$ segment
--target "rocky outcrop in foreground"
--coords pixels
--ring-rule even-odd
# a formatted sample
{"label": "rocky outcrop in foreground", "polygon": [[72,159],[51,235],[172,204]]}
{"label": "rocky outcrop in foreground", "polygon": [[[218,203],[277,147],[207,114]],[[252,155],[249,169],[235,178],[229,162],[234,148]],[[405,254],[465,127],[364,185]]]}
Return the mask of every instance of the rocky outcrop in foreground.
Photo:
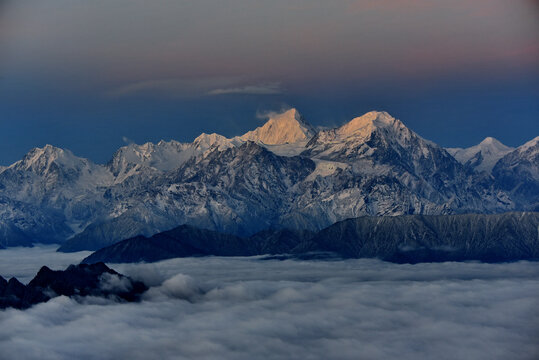
{"label": "rocky outcrop in foreground", "polygon": [[0,309],[12,307],[18,309],[25,309],[39,303],[45,302],[54,297],[63,295],[80,299],[81,297],[90,296],[111,298],[118,301],[133,302],[139,300],[140,295],[148,289],[142,282],[135,281],[109,268],[103,263],[96,263],[91,265],[82,264],[78,265],[70,265],[65,271],[53,271],[44,265],[33,279],[26,286],[13,277],[8,282],[0,276]]}

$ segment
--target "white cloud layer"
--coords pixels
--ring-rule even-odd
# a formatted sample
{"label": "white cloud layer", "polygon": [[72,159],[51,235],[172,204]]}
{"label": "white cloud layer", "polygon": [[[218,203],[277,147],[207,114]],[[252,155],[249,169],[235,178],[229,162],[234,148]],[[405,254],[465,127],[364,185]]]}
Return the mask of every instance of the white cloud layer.
{"label": "white cloud layer", "polygon": [[117,304],[89,299],[84,305],[63,296],[25,311],[7,310],[0,313],[0,358],[80,359],[155,358],[194,359],[511,359],[537,359],[539,264],[527,262],[500,264],[457,263],[398,265],[372,260],[320,261],[262,261],[255,258],[195,258],[170,260],[154,264],[112,265],[116,270],[153,284],[141,304]]}

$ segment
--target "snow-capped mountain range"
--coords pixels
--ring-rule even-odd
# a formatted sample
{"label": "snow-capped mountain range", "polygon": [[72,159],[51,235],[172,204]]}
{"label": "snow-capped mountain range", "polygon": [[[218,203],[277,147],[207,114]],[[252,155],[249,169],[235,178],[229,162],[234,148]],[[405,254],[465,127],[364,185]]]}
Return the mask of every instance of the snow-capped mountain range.
{"label": "snow-capped mountain range", "polygon": [[139,234],[149,235],[185,224],[238,235],[249,235],[268,228],[284,228],[317,230],[344,219],[366,215],[443,214],[470,212],[488,213],[539,208],[539,137],[514,150],[491,138],[470,149],[445,149],[417,135],[397,119],[384,112],[370,112],[335,129],[316,131],[294,108],[271,117],[264,125],[243,135],[229,139],[217,134],[202,134],[191,143],[168,141],[140,145],[132,144],[120,148],[106,165],[100,165],[49,145],[31,150],[23,159],[8,167],[0,168],[0,245],[17,245],[35,242],[60,242],[64,251],[93,250]]}

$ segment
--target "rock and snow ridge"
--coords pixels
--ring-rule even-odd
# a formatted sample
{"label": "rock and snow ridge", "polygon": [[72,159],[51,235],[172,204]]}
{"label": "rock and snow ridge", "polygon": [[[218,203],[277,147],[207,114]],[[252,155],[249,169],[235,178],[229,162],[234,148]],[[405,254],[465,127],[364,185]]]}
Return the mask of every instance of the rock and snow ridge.
{"label": "rock and snow ridge", "polygon": [[498,187],[507,192],[517,201],[529,204],[531,209],[539,210],[539,136],[538,136],[510,152],[498,161],[492,170],[492,174]]}
{"label": "rock and snow ridge", "polygon": [[202,133],[191,143],[182,143],[172,140],[167,142],[162,140],[156,144],[148,143],[142,145],[132,144],[122,147],[117,151],[108,165],[109,168],[116,178],[116,182],[119,183],[132,176],[142,173],[146,176],[149,171],[155,171],[164,172],[176,169],[193,157],[201,156],[206,152],[213,149],[222,151],[232,147],[238,146],[247,141],[253,141],[264,146],[274,145],[274,151],[278,153],[280,145],[292,145],[295,153],[299,152],[295,146],[299,142],[309,140],[314,134],[314,129],[303,118],[296,109],[290,109],[280,114],[272,115],[264,125],[241,136],[237,136],[231,139],[215,133],[210,134]]}
{"label": "rock and snow ridge", "polygon": [[308,231],[267,230],[248,238],[241,238],[184,225],[148,238],[138,236],[101,249],[84,259],[81,263],[92,264],[98,262],[119,263],[154,262],[172,258],[199,256],[235,256],[280,255],[282,259],[291,258],[315,258],[323,255],[344,258],[376,258],[399,263],[409,263],[477,260],[489,262],[499,262],[538,259],[539,248],[535,245],[539,239],[537,228],[539,224],[539,213],[525,212],[521,213],[487,214],[467,214],[442,216],[412,215],[389,217],[361,217],[338,222],[316,233]]}
{"label": "rock and snow ridge", "polygon": [[461,163],[472,167],[478,171],[483,171],[490,173],[498,161],[507,154],[514,150],[514,148],[505,145],[493,137],[487,137],[477,145],[467,148],[446,148],[447,151]]}
{"label": "rock and snow ridge", "polygon": [[537,156],[539,153],[539,136],[538,136],[533,139],[529,141],[515,149],[516,152],[527,157],[531,158]]}
{"label": "rock and snow ridge", "polygon": [[[343,219],[365,215],[442,214],[464,212],[495,212],[534,208],[533,197],[521,195],[523,191],[533,192],[539,180],[535,175],[538,161],[535,156],[538,138],[507,154],[494,167],[493,174],[504,181],[485,179],[462,165],[441,147],[419,136],[387,113],[374,111],[356,118],[336,129],[315,131],[294,108],[281,114],[271,116],[267,123],[253,131],[230,139],[217,134],[202,134],[191,143],[180,143],[173,140],[140,145],[130,144],[119,149],[107,165],[98,165],[74,155],[69,151],[47,146],[30,151],[24,159],[0,171],[0,244],[14,245],[6,240],[16,238],[22,241],[64,241],[69,236],[78,241],[71,249],[82,249],[90,242],[107,245],[137,234],[151,235],[185,223],[212,230],[244,235],[271,227],[317,230]],[[510,181],[516,176],[522,177],[520,182]]]}

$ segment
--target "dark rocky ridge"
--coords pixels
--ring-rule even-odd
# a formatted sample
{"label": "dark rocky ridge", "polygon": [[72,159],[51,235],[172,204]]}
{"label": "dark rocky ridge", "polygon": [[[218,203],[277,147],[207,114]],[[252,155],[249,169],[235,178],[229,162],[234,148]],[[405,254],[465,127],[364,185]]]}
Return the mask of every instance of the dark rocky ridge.
{"label": "dark rocky ridge", "polygon": [[223,234],[213,231],[200,229],[187,225],[183,225],[172,230],[157,234],[150,237],[138,236],[98,250],[83,260],[83,263],[92,263],[100,261],[112,263],[129,262],[153,262],[171,258],[214,255],[219,256],[252,256],[262,254],[276,254],[289,253],[301,242],[312,237],[314,233],[307,231],[279,230],[269,230],[258,233],[248,238],[241,238],[233,235]]}
{"label": "dark rocky ridge", "polygon": [[297,256],[318,252],[330,252],[344,258],[378,258],[388,261],[405,263],[476,260],[490,262],[496,262],[539,259],[539,213],[528,212],[487,215],[483,214],[448,215],[408,215],[392,217],[363,217],[341,221],[317,233],[285,230],[261,232],[249,238],[241,238],[183,225],[178,228],[146,238],[141,236],[129,239],[97,251],[85,259],[83,263],[91,263],[99,261],[116,263],[125,262],[152,262],[177,257],[202,256],[212,255],[221,256],[243,256],[273,254],[290,254]]}
{"label": "dark rocky ridge", "polygon": [[405,263],[478,260],[488,262],[498,262],[539,259],[539,213],[523,212],[524,213],[445,215],[409,215],[393,217],[363,217],[339,222],[319,232],[313,239],[298,246],[294,251],[300,253],[308,251],[331,251],[348,258],[369,258],[374,257],[393,262]]}
{"label": "dark rocky ridge", "polygon": [[26,285],[19,282],[15,277],[7,281],[0,276],[0,309],[11,307],[19,309],[25,309],[39,303],[45,302],[56,296],[82,297],[87,296],[112,297],[116,300],[131,302],[139,300],[140,295],[148,289],[142,282],[134,281],[129,278],[114,271],[101,262],[90,265],[85,264],[71,265],[64,271],[54,271],[45,266],[41,268],[37,275]]}

